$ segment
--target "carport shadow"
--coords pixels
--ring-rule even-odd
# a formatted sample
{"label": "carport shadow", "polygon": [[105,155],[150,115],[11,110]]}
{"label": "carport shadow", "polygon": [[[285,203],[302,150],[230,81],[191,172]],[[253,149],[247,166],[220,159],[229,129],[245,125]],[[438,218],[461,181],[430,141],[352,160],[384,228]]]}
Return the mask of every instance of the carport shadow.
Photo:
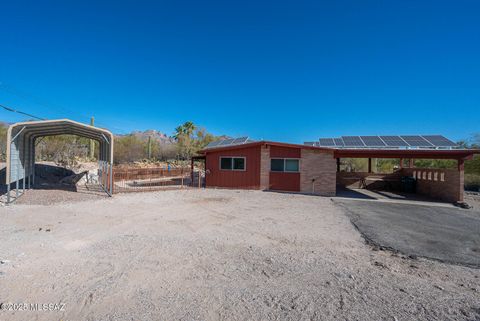
{"label": "carport shadow", "polygon": [[337,187],[336,197],[341,197],[355,199],[368,199],[373,200],[378,198],[376,198],[371,196],[352,189],[343,188],[341,187]]}
{"label": "carport shadow", "polygon": [[[67,192],[105,196],[105,193],[98,184],[81,184],[77,185],[78,182],[87,172],[78,173],[63,167],[44,164],[35,164],[35,175],[34,184],[30,187],[34,190],[64,191]],[[0,171],[0,195],[4,195],[7,193],[6,176],[6,168],[2,168]],[[23,189],[23,180],[19,180],[19,185],[20,189]],[[12,184],[12,188],[14,188],[14,184]]]}

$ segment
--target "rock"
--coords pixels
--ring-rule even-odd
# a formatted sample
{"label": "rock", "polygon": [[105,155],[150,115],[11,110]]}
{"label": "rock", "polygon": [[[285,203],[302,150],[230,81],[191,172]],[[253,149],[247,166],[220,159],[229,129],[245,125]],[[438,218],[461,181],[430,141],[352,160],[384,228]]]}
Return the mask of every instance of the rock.
{"label": "rock", "polygon": [[417,260],[418,258],[416,255],[412,254],[408,256],[409,258],[413,260]]}
{"label": "rock", "polygon": [[374,263],[375,267],[376,266],[384,268],[386,268],[388,267],[384,264],[380,262],[376,261]]}
{"label": "rock", "polygon": [[465,209],[470,209],[473,207],[468,204],[469,203],[463,202],[455,202],[454,205],[455,206]]}
{"label": "rock", "polygon": [[436,285],[433,286],[438,289],[443,291],[445,289],[443,287]]}

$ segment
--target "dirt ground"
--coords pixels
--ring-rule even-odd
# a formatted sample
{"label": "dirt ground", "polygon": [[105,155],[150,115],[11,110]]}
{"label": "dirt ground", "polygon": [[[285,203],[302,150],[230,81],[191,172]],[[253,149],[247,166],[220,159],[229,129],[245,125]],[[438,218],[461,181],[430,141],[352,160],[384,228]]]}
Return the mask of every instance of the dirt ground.
{"label": "dirt ground", "polygon": [[48,206],[19,204],[0,208],[0,299],[3,310],[11,306],[6,303],[61,303],[56,308],[64,311],[0,311],[0,320],[480,320],[480,270],[421,259],[409,258],[386,251],[376,251],[366,244],[342,210],[328,198],[256,191],[204,190],[177,190],[163,192],[117,195],[113,198],[61,203]]}

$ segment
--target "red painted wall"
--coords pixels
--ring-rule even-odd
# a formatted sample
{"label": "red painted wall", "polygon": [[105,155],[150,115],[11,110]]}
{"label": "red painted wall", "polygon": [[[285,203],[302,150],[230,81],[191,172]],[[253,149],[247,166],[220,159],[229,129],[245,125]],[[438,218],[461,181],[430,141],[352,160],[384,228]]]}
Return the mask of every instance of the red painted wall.
{"label": "red painted wall", "polygon": [[287,191],[293,191],[297,192],[300,191],[300,173],[294,173],[274,172],[270,172],[269,180],[270,180],[270,190]]}
{"label": "red painted wall", "polygon": [[[206,175],[206,187],[217,187],[243,189],[260,189],[260,146],[252,146],[254,147],[240,148],[234,150],[218,151],[219,152],[211,151],[207,152],[206,157],[206,168],[208,171]],[[246,171],[232,171],[220,170],[220,156],[235,156],[246,157]]]}
{"label": "red painted wall", "polygon": [[301,158],[301,149],[299,148],[284,147],[278,146],[270,146],[270,157],[273,158]]}
{"label": "red painted wall", "polygon": [[[269,177],[269,185],[271,190],[288,191],[300,191],[300,173],[282,172],[270,172]],[[299,148],[284,147],[278,146],[270,146],[270,158],[301,158],[301,149]]]}

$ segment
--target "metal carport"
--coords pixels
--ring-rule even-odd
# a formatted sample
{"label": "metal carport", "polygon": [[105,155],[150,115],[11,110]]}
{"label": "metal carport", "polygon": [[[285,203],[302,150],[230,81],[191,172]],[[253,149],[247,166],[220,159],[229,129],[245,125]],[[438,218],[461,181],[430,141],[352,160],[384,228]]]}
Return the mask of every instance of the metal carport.
{"label": "metal carport", "polygon": [[[51,120],[22,122],[13,124],[8,128],[7,135],[6,183],[7,187],[7,204],[12,202],[22,195],[25,191],[33,186],[35,178],[35,148],[37,139],[41,137],[68,134],[93,139],[99,143],[99,183],[104,191],[110,196],[112,196],[113,190],[113,145],[114,137],[112,133],[108,130],[87,125],[67,119],[61,119],[59,120]],[[12,186],[15,190],[15,195],[12,201]]]}

